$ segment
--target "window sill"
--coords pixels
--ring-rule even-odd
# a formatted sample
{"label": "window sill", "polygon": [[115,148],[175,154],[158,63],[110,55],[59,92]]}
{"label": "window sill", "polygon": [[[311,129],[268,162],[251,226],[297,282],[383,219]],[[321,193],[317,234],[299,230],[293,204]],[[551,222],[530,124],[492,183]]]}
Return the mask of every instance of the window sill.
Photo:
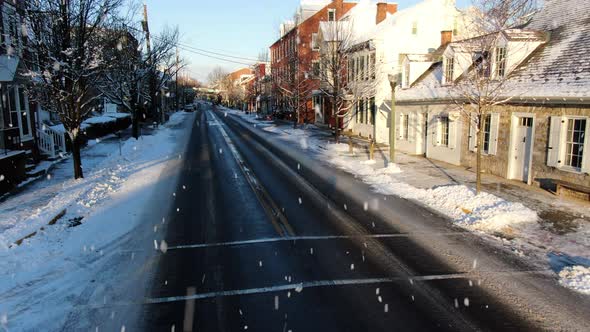
{"label": "window sill", "polygon": [[559,166],[555,169],[562,171],[570,173],[579,174],[586,174],[579,168],[572,167],[570,166]]}

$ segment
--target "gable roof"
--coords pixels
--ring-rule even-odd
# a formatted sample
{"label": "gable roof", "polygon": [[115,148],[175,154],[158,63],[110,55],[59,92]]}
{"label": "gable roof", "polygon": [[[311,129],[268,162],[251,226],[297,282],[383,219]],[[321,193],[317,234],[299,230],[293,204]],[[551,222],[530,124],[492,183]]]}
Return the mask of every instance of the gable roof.
{"label": "gable roof", "polygon": [[[513,96],[518,96],[515,100],[538,100],[575,98],[590,101],[590,1],[580,0],[546,0],[543,8],[533,16],[530,22],[523,27],[527,30],[508,30],[504,32],[507,37],[519,41],[524,39],[531,40],[538,40],[545,35],[549,35],[548,41],[537,49],[519,66],[512,73],[502,89]],[[442,63],[438,62],[432,65],[430,69],[415,83],[413,88],[400,91],[398,99],[402,101],[448,98],[451,91],[447,86],[441,86],[440,81],[442,77]]]}
{"label": "gable roof", "polygon": [[582,0],[546,0],[544,8],[536,14],[526,28],[550,32],[550,40],[532,55],[529,60],[514,71],[511,78],[511,86],[531,96],[546,97],[556,96],[585,97],[590,97],[590,1]]}

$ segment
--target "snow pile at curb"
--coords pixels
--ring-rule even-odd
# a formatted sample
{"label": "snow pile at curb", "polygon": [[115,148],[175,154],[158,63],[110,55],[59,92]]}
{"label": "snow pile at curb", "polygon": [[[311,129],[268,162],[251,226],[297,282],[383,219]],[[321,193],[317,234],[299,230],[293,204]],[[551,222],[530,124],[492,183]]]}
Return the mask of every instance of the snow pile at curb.
{"label": "snow pile at curb", "polygon": [[[102,202],[119,190],[128,177],[143,166],[147,167],[155,161],[166,157],[170,147],[161,141],[168,135],[167,128],[165,128],[153,136],[144,136],[138,141],[131,139],[124,142],[122,148],[122,157],[117,149],[107,152],[108,156],[98,164],[96,168],[86,172],[85,178],[77,181],[72,179],[67,181],[55,189],[60,191],[49,203],[41,208],[33,210],[26,218],[22,219],[9,216],[0,220],[0,253],[8,249],[11,243],[28,235],[46,225],[52,218],[60,213],[63,209],[67,208],[67,214],[63,219],[89,216],[94,207]],[[186,115],[181,112],[173,114],[169,122],[164,127],[176,126],[186,119]]]}
{"label": "snow pile at curb", "polygon": [[371,186],[376,192],[387,195],[395,195],[407,199],[411,199],[431,208],[453,220],[457,224],[465,228],[493,233],[500,232],[512,236],[516,230],[536,223],[538,219],[537,213],[519,203],[512,203],[487,193],[476,195],[475,191],[463,185],[452,185],[435,187],[430,189],[423,189],[415,187],[396,179],[395,175],[403,172],[398,165],[389,163],[385,168],[374,166],[377,162],[369,160],[360,160],[345,156],[341,156],[343,151],[348,151],[348,144],[329,144],[326,150],[326,154],[330,163],[358,177]]}
{"label": "snow pile at curb", "polygon": [[565,268],[559,272],[560,284],[566,287],[581,293],[588,295],[590,295],[590,268],[582,266],[571,266]]}

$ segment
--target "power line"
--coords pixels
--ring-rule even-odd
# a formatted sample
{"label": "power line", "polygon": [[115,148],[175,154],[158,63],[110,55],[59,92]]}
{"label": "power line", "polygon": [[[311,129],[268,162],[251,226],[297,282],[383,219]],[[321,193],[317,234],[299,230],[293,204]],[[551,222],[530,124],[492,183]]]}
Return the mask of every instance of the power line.
{"label": "power line", "polygon": [[[258,61],[257,59],[250,58],[225,54],[217,52],[209,51],[182,43],[178,42],[177,44],[179,48],[184,50],[188,52],[211,58],[223,61],[244,65],[248,65],[249,66]],[[128,28],[133,30],[140,31],[140,30],[134,27],[128,26]],[[162,40],[159,36],[152,36],[153,40],[154,39]],[[230,60],[235,59],[241,60],[248,61],[247,63],[242,61]],[[225,59],[230,58],[232,59]]]}
{"label": "power line", "polygon": [[257,59],[246,57],[229,55],[227,54],[210,51],[192,46],[182,43],[179,42],[178,44],[183,46],[184,47],[192,49],[198,51],[212,54],[225,57],[249,61],[256,61],[254,62],[260,61]]}

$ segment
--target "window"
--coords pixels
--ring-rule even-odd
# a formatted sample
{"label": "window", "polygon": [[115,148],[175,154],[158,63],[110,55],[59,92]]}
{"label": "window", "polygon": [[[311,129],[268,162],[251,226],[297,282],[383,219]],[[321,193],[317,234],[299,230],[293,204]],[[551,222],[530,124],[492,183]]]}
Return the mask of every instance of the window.
{"label": "window", "polygon": [[519,125],[523,127],[532,127],[533,118],[529,117],[521,117],[519,120]]}
{"label": "window", "polygon": [[336,19],[336,9],[329,9],[328,12],[328,21],[335,21]]}
{"label": "window", "polygon": [[366,57],[362,56],[360,58],[360,77],[359,75],[360,80],[364,80],[365,78],[365,58]]}
{"label": "window", "polygon": [[355,105],[355,111],[356,123],[360,123],[361,122],[361,118],[360,103],[358,99],[357,98]]}
{"label": "window", "polygon": [[371,79],[373,79],[373,81],[376,77],[376,58],[375,53],[371,53],[370,56],[370,61]]}
{"label": "window", "polygon": [[490,149],[490,144],[491,124],[491,115],[487,114],[489,115],[486,115],[483,124],[483,136],[484,134],[483,141],[483,148],[482,152],[486,153],[486,155],[489,151]]}
{"label": "window", "polygon": [[441,133],[440,140],[440,145],[443,146],[448,147],[449,145],[449,118],[445,116],[440,118],[440,135]]}
{"label": "window", "polygon": [[454,64],[454,58],[445,57],[444,66],[444,71],[445,75],[444,79],[444,83],[449,84],[453,82]]}
{"label": "window", "polygon": [[315,77],[321,76],[320,75],[320,63],[318,61],[314,61],[312,64],[312,72]]}
{"label": "window", "polygon": [[354,73],[353,68],[354,70],[353,64],[354,66],[353,59],[351,58],[349,58],[348,62],[348,66],[347,70],[348,72],[348,82],[352,82],[354,75]]}
{"label": "window", "polygon": [[370,120],[369,121],[371,125],[375,125],[375,118],[376,108],[375,97],[372,97],[371,99],[370,97],[369,104]]}
{"label": "window", "polygon": [[359,75],[360,71],[360,60],[358,56],[355,61],[355,77],[355,81],[358,80]]}
{"label": "window", "polygon": [[401,130],[400,137],[402,140],[408,140],[409,138],[409,115],[407,114],[402,114],[400,118],[400,126]]}
{"label": "window", "polygon": [[495,73],[496,77],[501,78],[505,76],[506,72],[506,48],[504,47],[498,47],[497,49],[496,47],[495,60]]}
{"label": "window", "polygon": [[566,148],[565,165],[578,169],[581,169],[582,167],[584,140],[585,142],[586,119],[568,119],[567,125],[566,144]]}
{"label": "window", "polygon": [[416,21],[415,20],[412,24],[412,35],[417,35],[418,31],[418,22]]}
{"label": "window", "polygon": [[368,54],[366,57],[366,70],[364,79],[368,81],[371,75],[370,58]]}
{"label": "window", "polygon": [[318,34],[316,33],[312,33],[312,49],[317,51],[318,50],[319,50]]}

